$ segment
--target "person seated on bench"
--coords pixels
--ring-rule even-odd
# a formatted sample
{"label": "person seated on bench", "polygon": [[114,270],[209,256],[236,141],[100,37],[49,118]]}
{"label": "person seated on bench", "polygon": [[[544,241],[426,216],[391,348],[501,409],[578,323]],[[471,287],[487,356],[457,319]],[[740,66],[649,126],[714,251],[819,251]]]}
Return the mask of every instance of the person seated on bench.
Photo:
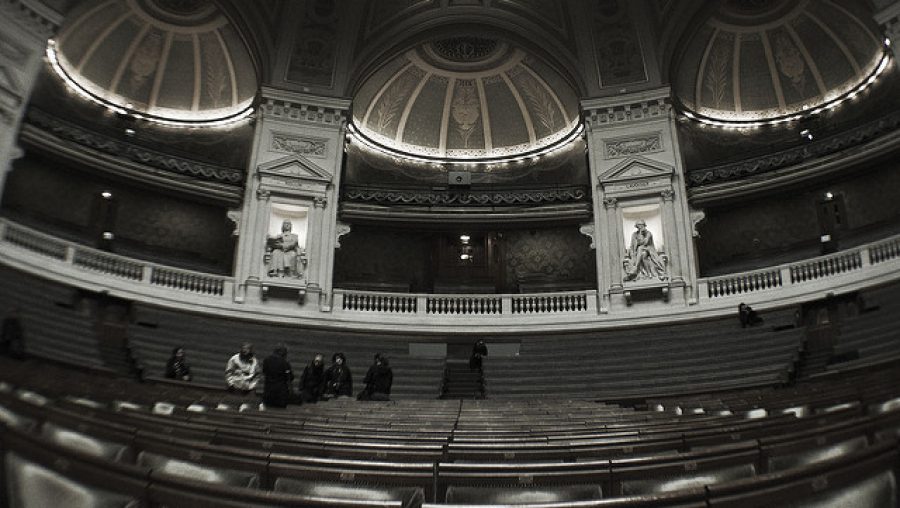
{"label": "person seated on bench", "polygon": [[325,373],[326,385],[323,399],[330,399],[340,397],[352,397],[352,378],[350,370],[346,363],[346,359],[343,353],[339,352],[333,355],[332,364]]}
{"label": "person seated on bench", "polygon": [[322,399],[325,388],[325,376],[323,355],[317,353],[312,362],[305,367],[300,378],[299,387],[300,403],[314,403]]}
{"label": "person seated on bench", "polygon": [[742,328],[749,326],[755,326],[761,324],[763,320],[750,306],[744,303],[740,303],[738,308],[739,314],[739,318]]}
{"label": "person seated on bench", "polygon": [[364,379],[365,387],[359,394],[357,400],[390,401],[390,392],[393,379],[392,369],[390,367],[387,358],[380,353],[376,353],[374,357],[374,363],[369,369]]}
{"label": "person seated on bench", "polygon": [[225,377],[227,386],[229,391],[236,391],[245,394],[252,392],[257,386],[261,374],[259,364],[253,353],[253,345],[250,343],[244,343],[241,347],[240,352],[235,354],[228,360],[225,370]]}
{"label": "person seated on bench", "polygon": [[185,359],[185,351],[182,346],[178,346],[173,349],[171,357],[167,360],[165,378],[174,379],[184,381],[191,381],[191,375],[190,368]]}

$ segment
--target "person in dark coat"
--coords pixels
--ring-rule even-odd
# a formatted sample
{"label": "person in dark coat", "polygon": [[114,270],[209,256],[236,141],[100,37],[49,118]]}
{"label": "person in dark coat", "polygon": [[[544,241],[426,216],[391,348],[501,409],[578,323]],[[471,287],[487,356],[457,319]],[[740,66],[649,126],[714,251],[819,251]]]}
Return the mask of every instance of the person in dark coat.
{"label": "person in dark coat", "polygon": [[755,326],[762,323],[763,319],[757,315],[757,313],[748,305],[744,303],[740,303],[738,308],[739,314],[739,318],[742,328],[750,326]]}
{"label": "person in dark coat", "polygon": [[382,354],[376,353],[373,364],[369,369],[364,379],[365,388],[358,395],[358,400],[369,400],[386,401],[390,400],[390,394],[393,378],[393,374],[388,361]]}
{"label": "person in dark coat", "polygon": [[24,332],[23,327],[19,315],[19,309],[15,306],[6,318],[2,321],[2,331],[0,331],[0,355],[7,355],[16,359],[25,359]]}
{"label": "person in dark coat", "polygon": [[263,402],[267,407],[286,408],[291,392],[290,387],[294,377],[291,367],[287,359],[287,349],[283,344],[279,344],[275,349],[272,354],[263,361],[263,371],[264,381]]}
{"label": "person in dark coat", "polygon": [[191,381],[191,374],[189,366],[185,359],[185,351],[183,347],[179,346],[173,349],[171,357],[168,360],[166,366],[165,377],[171,379],[175,379],[183,381]]}
{"label": "person in dark coat", "polygon": [[482,358],[488,355],[488,351],[485,343],[483,339],[480,339],[475,342],[470,358],[469,365],[470,370],[482,370]]}
{"label": "person in dark coat", "polygon": [[327,399],[341,397],[352,397],[352,378],[350,370],[346,363],[346,359],[343,353],[338,352],[333,355],[332,364],[325,373],[326,385],[324,396]]}
{"label": "person in dark coat", "polygon": [[313,361],[305,367],[300,378],[299,389],[300,399],[302,403],[314,403],[318,401],[322,398],[325,388],[325,373],[323,356],[320,354],[316,354]]}

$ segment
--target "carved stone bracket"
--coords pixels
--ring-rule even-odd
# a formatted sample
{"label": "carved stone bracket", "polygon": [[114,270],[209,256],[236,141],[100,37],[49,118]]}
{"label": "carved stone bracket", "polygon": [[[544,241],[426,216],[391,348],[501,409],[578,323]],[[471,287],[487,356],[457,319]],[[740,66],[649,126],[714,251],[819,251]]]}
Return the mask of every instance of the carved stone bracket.
{"label": "carved stone bracket", "polygon": [[578,231],[583,235],[589,237],[591,241],[590,248],[592,249],[596,249],[595,230],[593,223],[581,224]]}
{"label": "carved stone bracket", "polygon": [[341,248],[341,244],[340,241],[341,237],[346,235],[351,232],[351,225],[346,223],[341,222],[337,222],[335,232],[335,248]]}
{"label": "carved stone bracket", "polygon": [[672,189],[666,189],[662,191],[661,190],[660,194],[663,200],[666,201],[673,201],[675,196],[674,190]]}
{"label": "carved stone bracket", "polygon": [[616,207],[618,202],[617,198],[608,197],[604,197],[606,198],[603,198],[603,204],[606,209],[612,209]]}
{"label": "carved stone bracket", "polygon": [[235,237],[240,236],[242,214],[242,210],[227,210],[227,218],[233,223],[234,227],[232,234]]}
{"label": "carved stone bracket", "polygon": [[271,192],[267,190],[260,188],[258,188],[256,194],[258,199],[263,201],[268,200],[271,198]]}
{"label": "carved stone bracket", "polygon": [[327,205],[327,198],[322,196],[318,196],[314,198],[313,199],[313,204],[315,208],[320,208],[324,209]]}
{"label": "carved stone bracket", "polygon": [[700,237],[700,235],[697,228],[700,222],[702,222],[706,218],[704,210],[700,210],[690,209],[690,217],[692,228],[692,235],[695,237]]}

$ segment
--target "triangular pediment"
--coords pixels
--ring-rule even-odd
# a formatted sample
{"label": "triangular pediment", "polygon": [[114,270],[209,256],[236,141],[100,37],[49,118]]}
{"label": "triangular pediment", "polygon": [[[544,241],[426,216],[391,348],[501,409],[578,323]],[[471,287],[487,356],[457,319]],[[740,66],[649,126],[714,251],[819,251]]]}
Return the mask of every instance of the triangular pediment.
{"label": "triangular pediment", "polygon": [[283,177],[290,177],[308,181],[312,181],[326,183],[330,183],[332,178],[330,173],[305,157],[301,155],[291,155],[262,164],[258,166],[258,172],[262,175],[267,175]]}
{"label": "triangular pediment", "polygon": [[600,182],[611,182],[627,180],[645,179],[663,177],[669,177],[674,173],[675,169],[673,166],[647,158],[638,156],[625,159],[599,177]]}

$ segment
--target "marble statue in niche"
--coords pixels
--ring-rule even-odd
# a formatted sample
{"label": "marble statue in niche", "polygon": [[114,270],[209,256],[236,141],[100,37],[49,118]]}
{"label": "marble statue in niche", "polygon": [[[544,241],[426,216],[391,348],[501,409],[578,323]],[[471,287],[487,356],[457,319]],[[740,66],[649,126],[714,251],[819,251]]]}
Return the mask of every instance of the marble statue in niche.
{"label": "marble statue in niche", "polygon": [[668,280],[668,275],[666,269],[666,258],[655,249],[652,233],[647,229],[645,220],[638,220],[635,224],[636,231],[632,235],[630,245],[623,263],[626,281],[649,280]]}
{"label": "marble statue in niche", "polygon": [[267,239],[265,256],[267,275],[271,277],[290,278],[301,278],[307,261],[305,249],[299,245],[299,236],[292,232],[293,226],[290,220],[284,220],[282,224],[282,233]]}

